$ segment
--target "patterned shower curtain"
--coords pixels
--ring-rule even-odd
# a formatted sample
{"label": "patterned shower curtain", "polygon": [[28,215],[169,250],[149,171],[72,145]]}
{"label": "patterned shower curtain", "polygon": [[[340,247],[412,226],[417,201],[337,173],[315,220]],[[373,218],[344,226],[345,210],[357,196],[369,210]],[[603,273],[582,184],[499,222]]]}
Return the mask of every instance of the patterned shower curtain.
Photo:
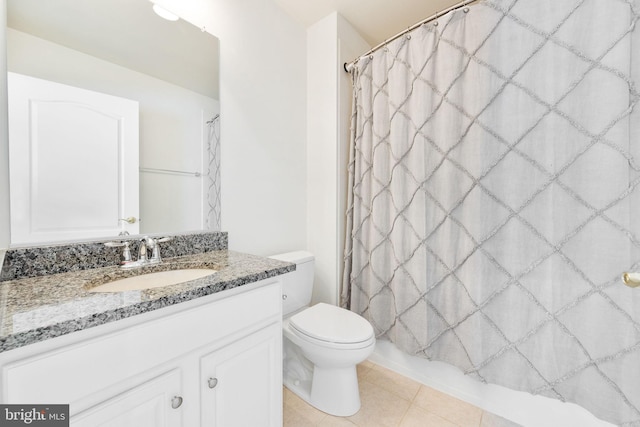
{"label": "patterned shower curtain", "polygon": [[621,425],[640,425],[640,291],[624,286],[619,278],[624,271],[640,271],[640,111],[636,78],[640,64],[640,30],[634,31],[640,13],[637,0],[485,0],[465,10],[454,11],[403,36],[355,64],[348,225],[343,303],[372,322],[378,337],[390,340],[410,354],[451,363],[476,379],[580,404],[602,419]]}
{"label": "patterned shower curtain", "polygon": [[205,220],[206,218],[205,229],[212,231],[221,231],[221,179],[220,174],[221,168],[220,164],[221,158],[220,152],[221,148],[220,143],[220,114],[206,122],[207,141],[205,157],[206,161],[205,184],[206,191]]}

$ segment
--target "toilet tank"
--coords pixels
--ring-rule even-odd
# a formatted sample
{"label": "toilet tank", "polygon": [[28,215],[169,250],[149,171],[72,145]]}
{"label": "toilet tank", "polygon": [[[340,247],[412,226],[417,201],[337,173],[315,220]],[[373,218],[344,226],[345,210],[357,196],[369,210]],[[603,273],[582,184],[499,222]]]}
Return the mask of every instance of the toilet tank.
{"label": "toilet tank", "polygon": [[296,270],[280,276],[282,280],[283,306],[283,317],[291,314],[300,309],[309,305],[311,301],[314,273],[314,255],[305,251],[297,251],[270,256],[270,258],[297,264],[296,265]]}

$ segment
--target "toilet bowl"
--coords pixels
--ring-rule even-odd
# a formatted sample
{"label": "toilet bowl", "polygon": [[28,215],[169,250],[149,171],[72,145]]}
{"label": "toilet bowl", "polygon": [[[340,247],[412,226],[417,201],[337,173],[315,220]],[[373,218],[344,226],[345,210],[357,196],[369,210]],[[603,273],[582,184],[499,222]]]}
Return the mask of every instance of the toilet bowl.
{"label": "toilet bowl", "polygon": [[296,271],[283,275],[283,383],[288,389],[313,406],[322,411],[335,416],[349,416],[354,414],[360,409],[360,401],[356,369],[356,365],[370,356],[374,349],[376,340],[372,326],[366,319],[348,310],[328,304],[320,303],[310,307],[314,258],[310,253],[301,251],[277,255],[272,258],[296,263]]}

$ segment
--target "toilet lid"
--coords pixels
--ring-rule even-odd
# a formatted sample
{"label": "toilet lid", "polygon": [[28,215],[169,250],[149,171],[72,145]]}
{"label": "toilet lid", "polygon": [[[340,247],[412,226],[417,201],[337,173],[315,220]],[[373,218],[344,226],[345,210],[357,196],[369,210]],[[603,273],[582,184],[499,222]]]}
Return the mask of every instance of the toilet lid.
{"label": "toilet lid", "polygon": [[368,321],[355,313],[339,307],[323,303],[319,303],[291,317],[290,322],[290,326],[302,333],[316,339],[329,342],[340,343],[354,343],[368,341],[373,335],[373,329]]}

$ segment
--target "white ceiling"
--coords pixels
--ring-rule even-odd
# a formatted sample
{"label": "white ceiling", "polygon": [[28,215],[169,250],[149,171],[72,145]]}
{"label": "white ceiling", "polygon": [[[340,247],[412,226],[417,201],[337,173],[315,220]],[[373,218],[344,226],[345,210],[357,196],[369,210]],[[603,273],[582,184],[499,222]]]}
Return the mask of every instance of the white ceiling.
{"label": "white ceiling", "polygon": [[275,0],[277,4],[295,19],[300,22],[306,27],[310,26],[334,11],[338,12],[349,22],[372,47],[378,44],[420,21],[459,2],[459,0]]}

